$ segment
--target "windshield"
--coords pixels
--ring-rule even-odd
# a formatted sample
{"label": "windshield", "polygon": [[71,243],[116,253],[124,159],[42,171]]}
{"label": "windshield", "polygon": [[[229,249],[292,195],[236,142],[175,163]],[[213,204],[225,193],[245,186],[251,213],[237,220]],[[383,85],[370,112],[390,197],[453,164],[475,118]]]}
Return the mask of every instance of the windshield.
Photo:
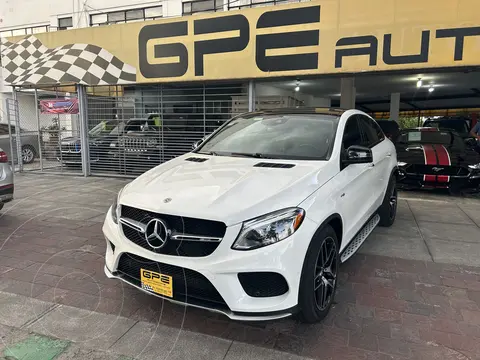
{"label": "windshield", "polygon": [[428,144],[451,145],[456,140],[457,136],[450,132],[446,131],[408,131],[402,133],[399,138],[399,142],[404,143],[423,143]]}
{"label": "windshield", "polygon": [[228,123],[198,148],[197,153],[231,156],[247,156],[282,159],[327,160],[330,155],[338,123],[338,117],[333,115],[311,114],[284,114],[280,115],[262,115],[236,118]]}
{"label": "windshield", "polygon": [[109,134],[109,133],[114,131],[119,126],[114,126],[118,124],[118,121],[102,121],[90,130],[89,133],[90,136],[98,136],[104,134]]}
{"label": "windshield", "polygon": [[459,120],[450,120],[446,121],[444,120],[442,121],[430,121],[425,124],[425,126],[429,127],[433,127],[439,129],[451,129],[459,133],[468,133],[469,129],[468,130],[468,125],[465,121]]}

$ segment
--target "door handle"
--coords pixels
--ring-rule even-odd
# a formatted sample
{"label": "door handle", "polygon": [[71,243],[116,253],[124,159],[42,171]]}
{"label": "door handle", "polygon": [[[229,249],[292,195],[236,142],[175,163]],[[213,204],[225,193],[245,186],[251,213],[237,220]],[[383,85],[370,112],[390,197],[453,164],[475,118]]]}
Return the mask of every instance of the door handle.
{"label": "door handle", "polygon": [[387,157],[391,157],[391,153],[387,153],[386,155]]}

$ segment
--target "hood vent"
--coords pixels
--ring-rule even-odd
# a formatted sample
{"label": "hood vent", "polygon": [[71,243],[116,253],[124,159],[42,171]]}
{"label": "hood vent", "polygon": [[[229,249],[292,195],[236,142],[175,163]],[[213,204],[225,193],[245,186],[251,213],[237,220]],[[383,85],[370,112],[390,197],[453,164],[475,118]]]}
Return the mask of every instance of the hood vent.
{"label": "hood vent", "polygon": [[185,159],[185,161],[198,162],[204,162],[208,160],[207,158],[192,157],[188,157],[190,158]]}
{"label": "hood vent", "polygon": [[275,168],[292,168],[296,165],[292,164],[275,163],[271,163],[261,162],[254,165],[254,167],[258,167]]}

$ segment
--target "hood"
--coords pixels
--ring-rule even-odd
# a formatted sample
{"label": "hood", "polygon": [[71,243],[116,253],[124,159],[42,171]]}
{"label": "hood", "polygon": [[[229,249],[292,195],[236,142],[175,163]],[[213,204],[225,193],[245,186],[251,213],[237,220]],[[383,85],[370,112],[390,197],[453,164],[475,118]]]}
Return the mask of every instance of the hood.
{"label": "hood", "polygon": [[399,162],[404,162],[408,164],[435,165],[448,166],[462,166],[462,165],[478,163],[480,161],[479,156],[475,151],[467,148],[460,148],[453,146],[435,144],[423,143],[421,144],[401,144],[397,145],[397,158]]}
{"label": "hood", "polygon": [[71,136],[67,137],[61,138],[61,143],[64,144],[69,144],[80,143],[80,137],[74,136]]}
{"label": "hood", "polygon": [[[186,154],[150,170],[125,187],[120,198],[121,204],[161,213],[222,221],[229,225],[235,224],[276,210],[296,206],[331,178],[334,174],[332,162],[320,161],[302,161],[276,160],[218,156],[206,156],[195,154]],[[288,164],[295,166],[288,168],[255,167],[259,163]],[[199,162],[186,161],[192,157],[207,160]],[[167,204],[163,201],[167,198],[172,199]]]}

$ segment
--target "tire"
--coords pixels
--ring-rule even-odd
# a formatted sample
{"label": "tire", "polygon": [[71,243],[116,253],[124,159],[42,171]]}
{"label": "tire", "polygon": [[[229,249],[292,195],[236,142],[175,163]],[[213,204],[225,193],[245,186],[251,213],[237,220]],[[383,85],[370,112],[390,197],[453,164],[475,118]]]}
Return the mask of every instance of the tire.
{"label": "tire", "polygon": [[[337,278],[339,263],[340,262],[338,248],[339,250],[338,240],[335,232],[331,226],[327,225],[316,234],[312,240],[308,249],[304,262],[300,281],[299,298],[298,304],[299,308],[298,316],[300,321],[307,323],[314,323],[319,322],[325,318],[329,311],[334,300],[337,284]],[[325,254],[330,254],[331,258],[324,262]],[[330,260],[330,266],[327,265]],[[327,293],[323,292],[327,289]]]}
{"label": "tire", "polygon": [[30,145],[26,145],[22,146],[22,159],[24,164],[29,164],[33,162],[36,156],[36,152],[34,148]]}
{"label": "tire", "polygon": [[3,209],[4,205],[5,204],[0,204],[0,211]]}
{"label": "tire", "polygon": [[396,217],[398,201],[398,195],[396,183],[396,178],[393,174],[390,179],[384,199],[378,211],[380,218],[379,226],[384,227],[390,227],[394,222]]}

